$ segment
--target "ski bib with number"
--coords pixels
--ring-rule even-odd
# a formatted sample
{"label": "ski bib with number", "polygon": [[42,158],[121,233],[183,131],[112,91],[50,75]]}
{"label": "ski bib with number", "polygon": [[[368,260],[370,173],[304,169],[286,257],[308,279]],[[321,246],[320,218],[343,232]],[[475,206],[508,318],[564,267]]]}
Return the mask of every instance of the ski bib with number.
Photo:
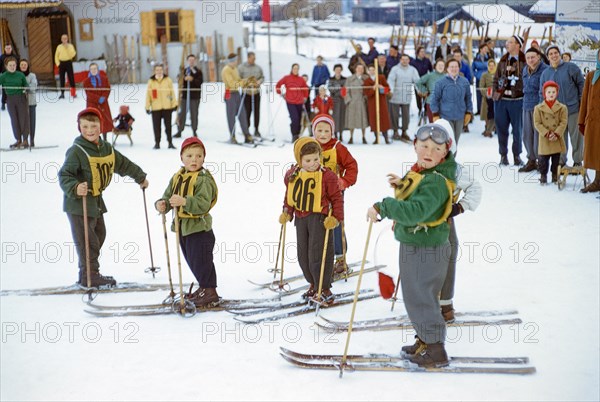
{"label": "ski bib with number", "polygon": [[99,196],[109,185],[114,172],[115,160],[114,152],[111,147],[111,152],[109,155],[101,157],[93,157],[88,154],[82,146],[76,144],[85,154],[88,159],[92,176],[92,181],[91,192],[94,197]]}
{"label": "ski bib with number", "polygon": [[[193,172],[188,172],[182,167],[172,178],[172,187],[173,193],[183,197],[192,197],[194,194],[194,188],[199,175],[205,175],[214,183],[214,179],[210,173],[205,169]],[[181,218],[200,218],[209,214],[208,213],[204,214],[193,214],[186,212],[183,208],[179,208],[178,215]],[[213,208],[217,201],[218,195],[218,189],[211,203],[209,210]]]}
{"label": "ski bib with number", "polygon": [[322,180],[323,172],[319,170],[315,172],[300,171],[294,180],[288,183],[287,194],[287,203],[295,209],[299,211],[308,212],[320,213],[322,209],[321,201],[322,197]]}

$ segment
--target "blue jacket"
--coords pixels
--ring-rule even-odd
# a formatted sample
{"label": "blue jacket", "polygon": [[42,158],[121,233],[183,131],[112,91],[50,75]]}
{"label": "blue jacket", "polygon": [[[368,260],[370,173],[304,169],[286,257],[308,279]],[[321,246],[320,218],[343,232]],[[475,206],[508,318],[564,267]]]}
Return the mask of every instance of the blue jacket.
{"label": "blue jacket", "polygon": [[526,111],[532,111],[537,104],[541,103],[543,99],[540,96],[540,79],[542,72],[549,67],[541,60],[540,63],[536,70],[532,73],[529,72],[529,66],[526,65],[523,70],[522,76],[523,82],[523,109]]}
{"label": "blue jacket", "polygon": [[400,56],[398,55],[397,57],[387,56],[386,63],[386,68],[390,67],[389,68],[390,71],[394,66],[395,66],[399,64],[400,60]]}
{"label": "blue jacket", "polygon": [[445,77],[436,82],[431,99],[430,106],[431,110],[434,115],[438,115],[442,118],[448,120],[464,120],[464,115],[468,112],[472,114],[473,107],[472,104],[472,97],[469,82],[463,76],[458,76],[456,80],[447,75]]}
{"label": "blue jacket", "polygon": [[327,65],[324,64],[320,66],[316,65],[314,66],[311,79],[311,86],[317,88],[318,86],[326,84],[327,80],[329,79],[330,75]]}
{"label": "blue jacket", "polygon": [[420,77],[421,77],[428,73],[429,72],[433,71],[433,67],[431,61],[426,56],[424,59],[412,58],[410,60],[410,65],[414,67],[417,71],[418,72]]}
{"label": "blue jacket", "polygon": [[365,61],[368,67],[369,64],[373,64],[375,59],[378,57],[379,53],[375,47],[372,49],[370,49],[366,56]]}
{"label": "blue jacket", "polygon": [[488,65],[487,63],[490,57],[486,54],[477,54],[472,64],[472,70],[475,76],[477,81],[480,81],[481,77],[484,73],[488,71]]}
{"label": "blue jacket", "polygon": [[460,74],[461,72],[464,76],[464,78],[469,82],[467,83],[472,83],[472,74],[470,66],[464,61],[463,59],[461,63]]}
{"label": "blue jacket", "polygon": [[540,78],[540,99],[543,99],[543,94],[542,92],[544,83],[551,80],[556,82],[559,86],[558,96],[557,100],[561,103],[567,106],[569,115],[570,114],[579,112],[580,102],[583,94],[584,80],[583,74],[579,67],[575,64],[570,62],[563,62],[562,59],[556,68],[550,66],[543,71]]}

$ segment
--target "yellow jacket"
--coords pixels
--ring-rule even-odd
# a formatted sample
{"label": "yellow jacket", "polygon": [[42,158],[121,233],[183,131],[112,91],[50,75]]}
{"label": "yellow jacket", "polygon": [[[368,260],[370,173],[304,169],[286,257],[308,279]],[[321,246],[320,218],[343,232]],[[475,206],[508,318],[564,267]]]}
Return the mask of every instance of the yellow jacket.
{"label": "yellow jacket", "polygon": [[164,76],[161,80],[157,80],[154,75],[148,80],[145,109],[154,111],[165,110],[169,110],[177,108],[178,104],[174,89],[172,80],[168,76]]}
{"label": "yellow jacket", "polygon": [[76,51],[74,46],[72,44],[68,43],[66,46],[62,44],[58,45],[55,52],[55,58],[54,56],[56,66],[60,66],[59,65],[61,61],[70,61],[74,59],[76,55]]}
{"label": "yellow jacket", "polygon": [[[533,118],[534,118],[534,126],[539,134],[538,155],[548,155],[566,152],[566,145],[564,139],[564,134],[567,128],[568,112],[567,107],[558,101],[556,101],[551,109],[544,100],[543,102],[535,106]],[[559,137],[557,141],[550,141],[545,135],[550,131],[555,132]]]}
{"label": "yellow jacket", "polygon": [[246,80],[242,79],[240,76],[237,68],[233,68],[227,64],[222,71],[222,79],[225,85],[225,88],[231,90],[239,90],[239,88],[245,86]]}

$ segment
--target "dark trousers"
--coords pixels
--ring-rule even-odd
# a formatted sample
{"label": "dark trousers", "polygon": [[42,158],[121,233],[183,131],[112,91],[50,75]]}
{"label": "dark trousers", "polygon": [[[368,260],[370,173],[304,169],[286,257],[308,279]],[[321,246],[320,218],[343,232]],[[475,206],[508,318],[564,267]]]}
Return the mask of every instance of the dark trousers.
{"label": "dark trousers", "polygon": [[552,164],[551,168],[551,172],[554,178],[557,173],[560,156],[560,153],[554,153],[556,154],[544,155],[538,155],[539,169],[541,175],[543,176],[547,175],[549,169],[549,165],[550,159]]}
{"label": "dark trousers", "polygon": [[[402,129],[402,131],[407,131],[409,126],[410,120],[410,104],[396,104],[390,102],[388,110],[390,111],[390,116],[391,128],[394,130]],[[400,114],[402,118],[402,124],[400,128],[399,122]]]}
{"label": "dark trousers", "polygon": [[[194,134],[196,133],[198,126],[198,115],[199,111],[200,99],[194,99],[190,98],[189,101],[189,111],[191,118],[191,126]],[[182,100],[179,110],[178,121],[178,130],[180,133],[184,131],[188,109],[187,98]]]}
{"label": "dark trousers", "polygon": [[[302,218],[296,218],[295,222],[297,237],[297,253],[299,264],[306,280],[317,288],[319,284],[324,243],[326,230],[323,225],[325,215],[314,213]],[[331,233],[329,233],[329,237],[325,262],[323,282],[323,289],[330,289],[333,270],[333,244]]]}
{"label": "dark trousers", "polygon": [[158,110],[156,111],[152,111],[152,118],[154,135],[156,144],[159,144],[161,140],[161,120],[164,120],[166,134],[168,143],[172,143],[172,127],[171,118],[172,110]]}
{"label": "dark trousers", "polygon": [[454,219],[450,218],[448,221],[450,229],[449,237],[450,249],[450,258],[448,262],[448,267],[446,277],[441,290],[440,300],[446,300],[451,301],[454,296],[456,269],[457,258],[459,245]]}
{"label": "dark trousers", "polygon": [[30,142],[33,142],[35,136],[36,122],[36,105],[29,105],[29,114],[30,134],[29,132],[30,138]]}
{"label": "dark trousers", "polygon": [[476,79],[476,97],[477,109],[477,113],[480,114],[481,113],[482,95],[479,89],[480,87],[480,80],[478,79]]}
{"label": "dark trousers", "polygon": [[28,137],[30,129],[29,121],[29,110],[28,101],[25,94],[16,94],[7,96],[7,107],[12,126],[13,135],[17,142],[26,141]]}
{"label": "dark trousers", "polygon": [[4,87],[3,86],[2,90],[1,105],[4,106],[6,105],[7,101],[7,95]]}
{"label": "dark trousers", "polygon": [[250,121],[252,113],[254,118],[254,123],[255,133],[259,131],[260,111],[260,100],[261,98],[259,93],[254,95],[246,94],[244,101],[244,107],[246,114],[247,127],[251,127]]}
{"label": "dark trousers", "polygon": [[300,134],[302,113],[304,108],[304,104],[293,104],[287,103],[287,106],[291,121],[290,125],[292,136],[297,136]]}
{"label": "dark trousers", "polygon": [[242,98],[238,91],[231,91],[229,99],[225,99],[227,120],[228,121],[229,135],[231,136],[235,136],[235,119],[237,118],[240,124],[241,129],[244,136],[249,135],[246,113],[244,107],[242,107]]}
{"label": "dark trousers", "polygon": [[494,113],[499,146],[499,151],[500,155],[504,156],[508,154],[509,126],[512,126],[512,133],[513,137],[512,148],[512,153],[515,158],[521,155],[522,149],[522,143],[521,139],[522,131],[522,100],[512,100],[500,99],[494,103]]}
{"label": "dark trousers", "polygon": [[213,251],[215,243],[215,237],[213,231],[198,232],[180,237],[180,243],[183,254],[186,261],[198,283],[201,288],[217,288],[217,277],[213,259]]}
{"label": "dark trousers", "polygon": [[429,103],[426,103],[425,106],[426,113],[429,123],[433,123],[433,113],[431,110]]}
{"label": "dark trousers", "polygon": [[[91,272],[96,274],[99,270],[99,264],[98,260],[100,252],[106,237],[106,228],[102,214],[97,218],[87,216],[88,228]],[[67,214],[71,228],[71,231],[78,257],[78,265],[80,274],[80,278],[87,277],[86,272],[86,255],[85,246],[84,223],[83,216],[71,214]]]}
{"label": "dark trousers", "polygon": [[345,248],[347,251],[347,239],[344,232],[343,227],[343,223],[341,223],[333,230],[334,248],[334,252],[336,257],[343,256],[344,254],[344,242],[346,246]]}
{"label": "dark trousers", "polygon": [[417,94],[415,91],[416,103],[418,111],[419,116],[421,112],[421,111],[424,106],[423,98]]}
{"label": "dark trousers", "polygon": [[61,95],[64,95],[65,79],[65,73],[68,77],[70,88],[75,88],[75,82],[73,66],[72,61],[61,61],[59,65],[59,76],[61,91]]}

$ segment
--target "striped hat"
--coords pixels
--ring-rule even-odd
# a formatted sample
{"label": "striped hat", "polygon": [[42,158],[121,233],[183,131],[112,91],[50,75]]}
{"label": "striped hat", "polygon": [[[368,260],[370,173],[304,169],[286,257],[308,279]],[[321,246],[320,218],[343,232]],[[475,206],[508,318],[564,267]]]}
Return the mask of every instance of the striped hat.
{"label": "striped hat", "polygon": [[312,129],[313,133],[315,132],[317,124],[321,122],[325,122],[329,124],[330,125],[332,134],[335,132],[335,124],[333,119],[331,115],[327,114],[319,114],[313,118],[312,125]]}

